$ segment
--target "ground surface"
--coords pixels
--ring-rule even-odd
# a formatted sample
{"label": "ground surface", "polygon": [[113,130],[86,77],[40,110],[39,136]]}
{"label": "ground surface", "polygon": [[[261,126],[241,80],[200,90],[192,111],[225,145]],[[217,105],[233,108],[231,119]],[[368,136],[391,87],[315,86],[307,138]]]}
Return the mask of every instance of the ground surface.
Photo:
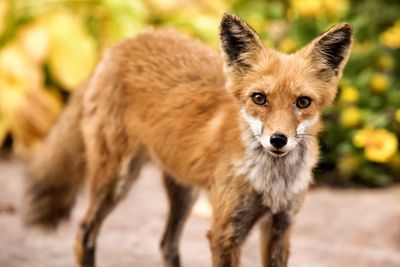
{"label": "ground surface", "polygon": [[[316,189],[309,194],[303,209],[299,214],[293,234],[291,267],[400,267],[400,187],[382,190],[346,190]],[[147,167],[143,172],[139,181],[128,196],[109,217],[102,229],[98,246],[98,267],[120,267],[129,266],[152,267],[161,266],[158,248],[158,244],[164,222],[166,211],[165,196],[161,189],[158,171],[153,167]],[[75,266],[72,251],[74,231],[85,207],[85,196],[81,197],[70,223],[63,225],[55,234],[45,235],[35,232],[29,232],[23,228],[20,222],[23,170],[22,163],[0,161],[0,201],[3,211],[0,215],[0,267],[60,267]],[[199,267],[210,266],[210,254],[205,236],[209,223],[205,199],[196,208],[187,224],[181,245],[183,265],[187,267]],[[242,266],[246,267],[259,266],[257,228],[247,241],[243,251]]]}

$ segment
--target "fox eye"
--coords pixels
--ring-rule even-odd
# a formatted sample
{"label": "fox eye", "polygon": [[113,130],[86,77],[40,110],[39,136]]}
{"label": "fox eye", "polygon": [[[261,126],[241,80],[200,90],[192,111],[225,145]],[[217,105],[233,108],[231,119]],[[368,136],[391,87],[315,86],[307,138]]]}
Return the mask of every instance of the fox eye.
{"label": "fox eye", "polygon": [[311,98],[310,98],[306,96],[302,96],[298,98],[297,98],[296,102],[296,106],[299,108],[306,108],[310,106],[311,102]]}
{"label": "fox eye", "polygon": [[256,104],[259,105],[265,105],[267,103],[267,99],[265,95],[261,93],[253,93],[251,96],[252,101]]}

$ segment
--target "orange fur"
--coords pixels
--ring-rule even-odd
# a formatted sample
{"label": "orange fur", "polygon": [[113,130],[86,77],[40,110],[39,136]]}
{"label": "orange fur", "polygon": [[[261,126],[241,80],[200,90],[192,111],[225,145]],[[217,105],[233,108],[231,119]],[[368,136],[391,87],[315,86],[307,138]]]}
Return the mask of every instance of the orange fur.
{"label": "orange fur", "polygon": [[[221,45],[223,56],[201,43],[172,30],[155,30],[146,32],[112,47],[107,51],[85,89],[81,104],[82,119],[76,122],[82,131],[86,154],[87,176],[91,185],[90,204],[77,236],[76,250],[78,263],[82,266],[93,266],[96,238],[103,220],[118,202],[125,196],[143,164],[152,159],[163,169],[171,203],[169,220],[162,243],[165,266],[180,266],[177,249],[180,230],[194,199],[193,188],[200,187],[209,190],[214,212],[211,229],[208,235],[213,254],[213,266],[238,266],[241,245],[253,225],[267,214],[272,222],[264,224],[263,232],[270,233],[262,245],[264,266],[286,267],[289,250],[289,233],[292,219],[300,207],[312,176],[312,169],[318,159],[318,144],[317,135],[320,130],[319,113],[333,101],[342,69],[348,57],[351,44],[351,28],[346,24],[340,25],[314,40],[310,45],[294,54],[286,55],[263,46],[258,36],[250,27],[235,16],[225,15],[221,23]],[[289,142],[278,153],[271,145],[270,136],[278,132],[286,136]],[[308,108],[297,108],[295,103],[300,96],[308,96],[312,102]],[[268,104],[258,106],[251,97],[256,92],[268,97]]]}

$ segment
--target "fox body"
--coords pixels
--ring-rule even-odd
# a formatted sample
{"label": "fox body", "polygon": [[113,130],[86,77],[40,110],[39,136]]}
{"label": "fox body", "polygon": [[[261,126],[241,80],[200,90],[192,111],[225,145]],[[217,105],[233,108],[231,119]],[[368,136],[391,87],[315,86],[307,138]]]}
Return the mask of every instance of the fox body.
{"label": "fox body", "polygon": [[240,247],[251,228],[259,221],[262,229],[261,247],[263,266],[287,267],[289,251],[289,233],[293,218],[299,209],[312,177],[312,170],[318,159],[318,133],[321,129],[319,116],[322,109],[333,102],[340,77],[351,47],[351,28],[347,23],[336,26],[294,54],[286,55],[265,47],[256,33],[235,15],[224,15],[220,28],[222,55],[199,42],[172,30],[152,30],[116,45],[106,52],[91,78],[76,92],[62,117],[45,142],[43,151],[34,158],[28,173],[27,209],[26,222],[34,225],[55,226],[60,219],[67,217],[76,195],[86,176],[90,186],[90,203],[77,235],[75,250],[79,266],[94,266],[96,238],[103,220],[126,194],[144,164],[150,160],[162,167],[165,186],[170,204],[170,212],[161,245],[165,266],[180,267],[178,244],[183,225],[197,194],[197,188],[205,188],[209,193],[213,209],[212,225],[208,234],[214,267],[239,266]]}

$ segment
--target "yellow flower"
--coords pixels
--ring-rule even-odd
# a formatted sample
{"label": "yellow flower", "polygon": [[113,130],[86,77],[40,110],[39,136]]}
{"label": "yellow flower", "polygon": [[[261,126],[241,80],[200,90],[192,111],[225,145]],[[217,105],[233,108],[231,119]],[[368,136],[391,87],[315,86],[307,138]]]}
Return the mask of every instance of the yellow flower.
{"label": "yellow flower", "polygon": [[374,73],[370,81],[370,86],[373,92],[379,93],[383,92],[387,90],[389,86],[389,79],[386,75],[379,73]]}
{"label": "yellow flower", "polygon": [[4,81],[0,81],[4,87],[0,91],[0,113],[3,115],[9,131],[12,135],[13,139],[13,148],[15,153],[19,155],[26,155],[30,152],[32,152],[35,147],[50,129],[53,124],[56,120],[62,109],[62,102],[60,97],[45,89],[36,87],[26,91],[21,84],[11,83]]}
{"label": "yellow flower", "polygon": [[43,79],[41,71],[39,66],[32,61],[31,59],[19,45],[14,42],[11,42],[5,47],[0,51],[0,78],[5,81],[12,83],[24,83],[26,88],[30,88],[41,84]]}
{"label": "yellow flower", "polygon": [[396,110],[395,115],[395,119],[399,124],[400,122],[400,108]]}
{"label": "yellow flower", "polygon": [[295,51],[297,47],[297,45],[295,41],[291,38],[287,37],[288,38],[284,38],[279,44],[279,49],[284,52],[286,53],[290,53]]}
{"label": "yellow flower", "polygon": [[349,128],[357,126],[361,121],[362,117],[362,116],[361,112],[359,108],[354,106],[344,108],[340,116],[340,121],[342,126]]}
{"label": "yellow flower", "polygon": [[376,130],[376,134],[375,134],[373,139],[368,141],[368,143],[365,149],[365,154],[366,158],[370,160],[375,162],[379,162],[383,163],[388,161],[390,159],[396,154],[398,145],[398,141],[396,135],[384,129]]}
{"label": "yellow flower", "polygon": [[322,2],[321,0],[292,0],[291,3],[294,10],[297,11],[300,16],[305,17],[314,17],[319,13],[321,12]]}
{"label": "yellow flower", "polygon": [[393,57],[388,54],[383,54],[379,57],[378,62],[379,66],[383,69],[388,71],[393,70],[394,66],[395,66],[395,62],[393,58]]}
{"label": "yellow flower", "polygon": [[358,89],[352,86],[347,86],[343,88],[343,89],[340,96],[340,101],[347,103],[354,103],[358,101],[360,95]]}
{"label": "yellow flower", "polygon": [[393,48],[399,48],[400,46],[400,20],[396,21],[395,25],[389,28],[380,35],[380,40],[382,44],[388,47]]}
{"label": "yellow flower", "polygon": [[49,51],[50,41],[50,34],[46,26],[39,23],[31,23],[23,28],[19,34],[18,39],[19,43],[26,53],[34,62],[41,63],[44,61]]}
{"label": "yellow flower", "polygon": [[369,160],[374,162],[383,163],[387,162],[397,153],[398,143],[397,136],[393,133],[385,129],[364,129],[357,132],[353,139],[353,143],[358,147],[364,147],[365,157]]}
{"label": "yellow flower", "polygon": [[47,25],[50,36],[50,43],[48,59],[49,69],[53,78],[67,90],[73,90],[86,78],[90,75],[96,63],[98,54],[95,40],[88,32],[82,20],[67,11],[61,11],[42,18],[43,25]]}
{"label": "yellow flower", "polygon": [[373,135],[373,130],[368,128],[364,128],[366,129],[358,130],[353,137],[353,144],[357,147],[361,148],[364,147],[371,135]]}

